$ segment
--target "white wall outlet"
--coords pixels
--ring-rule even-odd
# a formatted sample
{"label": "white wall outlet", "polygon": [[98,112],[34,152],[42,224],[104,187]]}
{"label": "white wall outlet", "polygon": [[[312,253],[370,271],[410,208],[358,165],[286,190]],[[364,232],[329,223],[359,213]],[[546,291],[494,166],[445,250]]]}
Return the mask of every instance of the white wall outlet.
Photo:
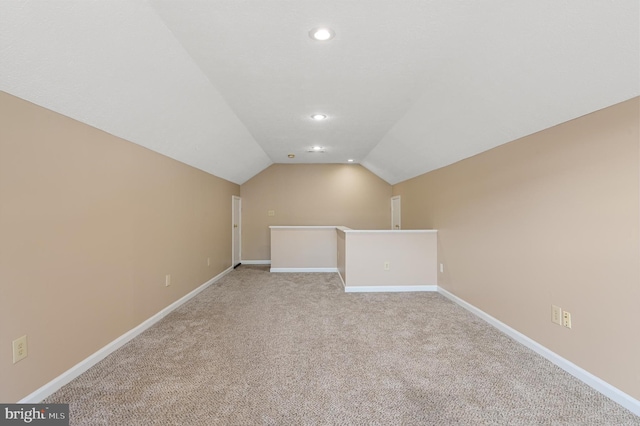
{"label": "white wall outlet", "polygon": [[167,287],[171,285],[171,275],[169,274],[168,273],[165,277],[165,286]]}
{"label": "white wall outlet", "polygon": [[556,305],[552,305],[552,322],[559,325],[562,325],[562,309]]}
{"label": "white wall outlet", "polygon": [[566,327],[571,329],[572,328],[571,315],[569,312],[565,311],[563,313],[563,325]]}
{"label": "white wall outlet", "polygon": [[275,216],[275,211],[273,210],[268,210],[267,214],[269,215],[267,216]]}
{"label": "white wall outlet", "polygon": [[443,263],[440,263],[440,272],[443,273],[444,271],[444,267]]}
{"label": "white wall outlet", "polygon": [[390,263],[389,261],[385,261],[383,267],[384,270],[390,270]]}
{"label": "white wall outlet", "polygon": [[27,342],[27,336],[25,335],[20,337],[12,342],[13,354],[13,362],[14,364],[23,359],[27,357],[28,353]]}
{"label": "white wall outlet", "polygon": [[210,266],[211,263],[210,258],[207,258],[207,266]]}

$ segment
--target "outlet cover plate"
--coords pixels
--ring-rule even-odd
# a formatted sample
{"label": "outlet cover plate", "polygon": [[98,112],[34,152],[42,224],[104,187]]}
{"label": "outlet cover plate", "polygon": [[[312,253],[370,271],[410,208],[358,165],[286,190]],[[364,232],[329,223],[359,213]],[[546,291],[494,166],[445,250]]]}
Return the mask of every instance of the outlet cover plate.
{"label": "outlet cover plate", "polygon": [[565,311],[563,313],[563,325],[568,328],[571,329],[572,327],[571,315],[569,312]]}
{"label": "outlet cover plate", "polygon": [[13,354],[13,362],[14,364],[27,357],[28,353],[27,342],[27,336],[25,335],[20,337],[12,342]]}

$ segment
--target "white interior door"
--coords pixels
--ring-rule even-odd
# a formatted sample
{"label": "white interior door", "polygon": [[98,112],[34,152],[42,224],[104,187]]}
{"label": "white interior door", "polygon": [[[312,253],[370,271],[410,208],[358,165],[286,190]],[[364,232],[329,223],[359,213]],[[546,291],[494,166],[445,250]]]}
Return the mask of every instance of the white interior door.
{"label": "white interior door", "polygon": [[401,230],[401,196],[395,196],[391,198],[391,229],[396,230]]}
{"label": "white interior door", "polygon": [[232,196],[232,264],[234,268],[240,264],[241,260],[241,198],[236,196]]}

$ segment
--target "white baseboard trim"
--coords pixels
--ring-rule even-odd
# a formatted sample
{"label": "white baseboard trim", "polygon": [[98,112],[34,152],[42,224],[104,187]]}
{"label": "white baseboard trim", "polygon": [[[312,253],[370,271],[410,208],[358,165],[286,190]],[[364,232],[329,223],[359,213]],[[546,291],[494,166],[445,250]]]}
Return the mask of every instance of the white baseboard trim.
{"label": "white baseboard trim", "polygon": [[174,302],[140,324],[114,340],[99,350],[60,375],[30,394],[18,401],[18,403],[38,403],[92,367],[112,353],[152,326],[174,310],[198,294],[233,270],[233,266],[229,268],[209,280],[181,298]]}
{"label": "white baseboard trim", "polygon": [[270,272],[293,273],[300,272],[304,273],[309,272],[316,272],[337,273],[338,269],[334,267],[330,268],[270,268]]}
{"label": "white baseboard trim", "polygon": [[407,286],[345,286],[345,293],[356,292],[437,292],[438,290],[437,285],[411,285]]}
{"label": "white baseboard trim", "polygon": [[640,402],[634,398],[557,354],[535,341],[491,316],[478,308],[463,300],[442,288],[438,286],[438,292],[449,299],[477,316],[520,343],[537,353],[594,389],[627,409],[636,415],[640,416]]}
{"label": "white baseboard trim", "polygon": [[272,261],[268,260],[241,260],[240,263],[247,265],[270,265]]}

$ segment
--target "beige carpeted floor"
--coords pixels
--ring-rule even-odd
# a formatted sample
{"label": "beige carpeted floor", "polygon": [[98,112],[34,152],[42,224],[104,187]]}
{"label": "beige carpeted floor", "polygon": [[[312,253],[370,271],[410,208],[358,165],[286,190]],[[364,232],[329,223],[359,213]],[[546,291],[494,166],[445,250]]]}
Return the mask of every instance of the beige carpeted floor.
{"label": "beige carpeted floor", "polygon": [[272,274],[263,266],[241,266],[166,318],[44,401],[70,404],[71,425],[487,425],[640,425],[639,418],[436,293],[405,293],[345,294],[337,274]]}

